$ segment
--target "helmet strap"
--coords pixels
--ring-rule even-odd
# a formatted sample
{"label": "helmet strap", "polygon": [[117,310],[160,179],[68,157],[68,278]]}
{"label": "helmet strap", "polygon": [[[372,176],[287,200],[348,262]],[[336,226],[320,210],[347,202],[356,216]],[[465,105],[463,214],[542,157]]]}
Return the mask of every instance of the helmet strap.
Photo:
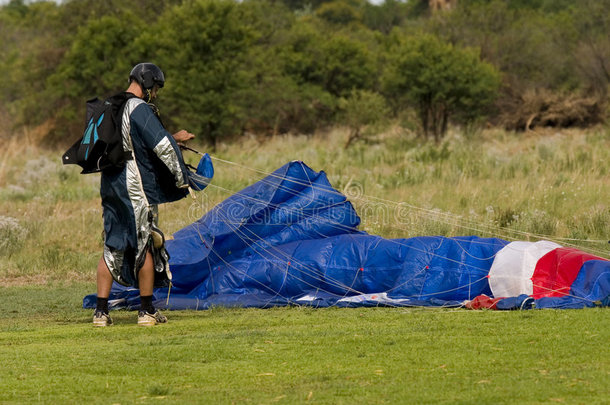
{"label": "helmet strap", "polygon": [[154,114],[157,118],[160,118],[160,112],[158,107],[154,104],[150,102],[146,103],[149,105],[152,110]]}
{"label": "helmet strap", "polygon": [[154,114],[157,118],[163,127],[165,128],[165,126],[162,120],[160,115],[160,111],[158,107],[154,104],[149,102],[148,105],[152,110]]}

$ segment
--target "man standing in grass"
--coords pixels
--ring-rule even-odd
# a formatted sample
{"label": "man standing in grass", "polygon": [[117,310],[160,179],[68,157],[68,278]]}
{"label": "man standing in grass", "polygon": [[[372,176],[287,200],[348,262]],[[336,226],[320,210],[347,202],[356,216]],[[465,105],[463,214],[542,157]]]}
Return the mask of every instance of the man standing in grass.
{"label": "man standing in grass", "polygon": [[138,325],[149,326],[168,321],[153,305],[153,288],[167,285],[170,278],[168,256],[164,246],[164,236],[158,228],[157,204],[179,200],[188,194],[188,173],[177,143],[191,140],[195,136],[184,129],[172,135],[165,130],[159,118],[157,109],[151,102],[165,83],[164,75],[160,68],[151,63],[139,63],[131,71],[121,123],[122,131],[123,149],[131,155],[122,169],[102,171],[100,191],[102,201],[105,240],[103,254],[99,261],[97,269],[97,303],[93,318],[93,326],[107,326],[113,324],[108,312],[108,300],[113,280],[123,285],[139,288],[141,303],[141,308],[138,314]]}

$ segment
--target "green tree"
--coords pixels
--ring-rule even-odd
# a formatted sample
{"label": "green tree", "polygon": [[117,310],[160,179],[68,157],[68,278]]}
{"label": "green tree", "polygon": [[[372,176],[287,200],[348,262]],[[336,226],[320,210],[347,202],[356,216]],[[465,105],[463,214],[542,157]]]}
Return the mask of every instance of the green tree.
{"label": "green tree", "polygon": [[128,83],[128,74],[134,64],[138,62],[138,58],[132,50],[134,42],[146,25],[132,13],[126,12],[121,16],[104,16],[99,19],[91,19],[79,29],[70,47],[54,73],[48,77],[46,93],[49,99],[56,100],[59,104],[53,113],[62,129],[61,134],[65,133],[66,129],[76,135],[82,130],[84,115],[84,101],[95,96],[107,96],[125,89]]}
{"label": "green tree", "polygon": [[573,37],[577,38],[576,45],[573,52],[576,70],[583,79],[587,90],[592,90],[602,97],[607,97],[610,90],[610,0],[582,0],[575,8],[571,14],[573,18]]}
{"label": "green tree", "polygon": [[[0,83],[0,105],[6,109],[9,117],[2,123],[30,126],[41,124],[53,132],[45,141],[68,142],[81,131],[84,99],[96,95],[103,95],[125,85],[125,70],[117,83],[111,84],[115,74],[131,62],[125,62],[125,55],[133,55],[130,42],[147,27],[139,21],[155,22],[162,10],[181,0],[136,0],[128,2],[117,0],[76,0],[61,2],[12,0],[8,5],[0,7],[0,70],[3,74],[3,79]],[[68,131],[72,136],[65,136]]]}
{"label": "green tree", "polygon": [[171,9],[161,18],[157,26],[146,37],[141,39],[141,46],[147,49],[156,48],[160,66],[167,72],[167,85],[161,97],[162,106],[167,105],[167,114],[175,125],[189,129],[213,145],[222,137],[238,133],[242,125],[245,113],[235,95],[248,86],[249,73],[247,69],[248,51],[257,37],[257,33],[245,8],[232,1],[214,0],[193,0]]}
{"label": "green tree", "polygon": [[362,14],[357,7],[346,0],[335,0],[319,6],[315,13],[318,17],[330,23],[345,25],[362,21]]}
{"label": "green tree", "polygon": [[554,13],[541,9],[543,1],[528,3],[519,6],[517,2],[502,0],[488,0],[471,3],[460,2],[457,9],[450,13],[441,14],[430,23],[429,27],[434,34],[456,45],[479,48],[483,59],[493,64],[504,73],[505,89],[511,93],[520,96],[528,89],[541,88],[572,91],[579,86],[578,79],[572,66],[574,37],[578,36],[572,28],[572,15],[560,9]]}
{"label": "green tree", "polygon": [[296,11],[305,9],[309,7],[313,9],[317,9],[320,5],[329,2],[333,0],[279,0],[284,4],[291,10]]}
{"label": "green tree", "polygon": [[494,100],[500,83],[500,75],[493,66],[480,60],[478,52],[472,49],[461,49],[444,42],[433,36],[424,34],[412,37],[400,38],[397,45],[391,51],[392,55],[389,59],[389,67],[385,73],[383,84],[385,92],[398,108],[403,108],[408,105],[415,107],[425,136],[433,136],[437,142],[445,135],[450,118],[462,122],[471,122],[482,115]]}
{"label": "green tree", "polygon": [[337,34],[321,44],[322,58],[322,67],[323,87],[330,93],[338,97],[346,95],[353,89],[370,89],[374,83],[376,69],[375,62],[375,57],[367,48],[365,44],[356,39],[351,38],[345,35]]}
{"label": "green tree", "polygon": [[324,28],[308,21],[296,22],[283,47],[283,62],[287,74],[295,78],[296,82],[300,84],[306,83],[318,86],[335,97],[345,96],[353,89],[371,88],[375,81],[376,63],[376,57],[364,42],[344,32],[325,31]]}
{"label": "green tree", "polygon": [[0,9],[0,69],[2,76],[0,83],[0,114],[8,116],[3,124],[9,130],[15,125],[22,125],[30,123],[40,123],[44,118],[40,111],[45,109],[48,102],[43,96],[45,87],[45,78],[54,72],[63,54],[61,39],[66,34],[59,22],[61,17],[60,8],[52,2],[36,3],[25,5],[23,1],[14,0]]}
{"label": "green tree", "polygon": [[389,110],[384,97],[377,93],[366,90],[352,90],[348,96],[339,100],[339,107],[341,111],[341,120],[350,130],[345,146],[346,149],[354,142],[360,139],[365,139],[374,132],[382,130],[385,123],[389,115]]}
{"label": "green tree", "polygon": [[370,29],[379,31],[387,35],[391,32],[393,28],[403,25],[407,21],[408,2],[403,2],[399,0],[386,0],[379,4],[374,4],[366,2],[363,8],[363,13],[362,22]]}
{"label": "green tree", "polygon": [[264,1],[249,1],[239,5],[248,16],[255,38],[247,49],[243,64],[240,68],[245,85],[238,87],[231,97],[242,112],[240,120],[241,127],[235,129],[240,133],[249,132],[270,135],[292,131],[306,132],[310,129],[309,122],[315,122],[307,108],[307,103],[303,98],[302,90],[292,77],[286,74],[282,61],[282,48],[286,37],[295,20],[294,14],[280,3],[272,3]]}
{"label": "green tree", "polygon": [[59,66],[57,74],[51,77],[50,82],[56,85],[53,90],[62,96],[71,96],[76,98],[99,95],[104,95],[124,89],[127,85],[127,75],[131,68],[136,62],[137,56],[124,57],[132,53],[133,43],[144,27],[144,23],[133,14],[127,13],[120,17],[108,16],[91,20],[79,30],[78,35]]}

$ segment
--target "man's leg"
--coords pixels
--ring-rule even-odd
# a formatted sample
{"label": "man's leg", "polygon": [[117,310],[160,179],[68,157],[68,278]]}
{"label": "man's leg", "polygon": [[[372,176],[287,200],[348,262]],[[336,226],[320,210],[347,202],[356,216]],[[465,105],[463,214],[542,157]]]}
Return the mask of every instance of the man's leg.
{"label": "man's leg", "polygon": [[108,298],[112,286],[113,280],[112,276],[108,267],[102,255],[98,263],[97,270],[97,297]]}
{"label": "man's leg", "polygon": [[113,280],[112,276],[102,255],[98,263],[97,270],[97,302],[93,320],[94,326],[107,326],[112,324],[112,321],[108,314],[109,313],[108,304],[108,299]]}
{"label": "man's leg", "polygon": [[144,263],[138,274],[138,281],[140,293],[141,296],[152,296],[153,292],[154,278],[154,265],[152,255],[149,250],[147,251]]}
{"label": "man's leg", "polygon": [[152,301],[153,296],[154,278],[154,264],[152,255],[149,250],[146,254],[145,261],[138,274],[138,281],[140,293],[141,307],[138,317],[138,325],[151,326],[159,323],[163,323],[167,322],[167,318],[154,308]]}

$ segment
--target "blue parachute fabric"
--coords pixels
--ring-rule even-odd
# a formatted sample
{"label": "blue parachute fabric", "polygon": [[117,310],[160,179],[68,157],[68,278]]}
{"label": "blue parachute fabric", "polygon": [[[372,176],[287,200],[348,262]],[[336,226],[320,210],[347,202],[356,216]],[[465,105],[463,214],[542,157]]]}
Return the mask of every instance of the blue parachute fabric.
{"label": "blue parachute fabric", "polygon": [[174,234],[174,239],[167,241],[174,287],[181,292],[188,293],[209,278],[210,271],[233,262],[237,259],[253,255],[258,251],[273,251],[272,247],[305,239],[322,238],[345,233],[358,233],[359,217],[345,197],[332,188],[324,172],[317,173],[300,162],[293,162],[282,167],[266,178],[231,196],[219,204],[197,221]]}
{"label": "blue parachute fabric", "polygon": [[535,300],[530,296],[526,294],[522,294],[515,297],[509,297],[499,300],[496,305],[498,310],[527,310],[535,308]]}
{"label": "blue parachute fabric", "polygon": [[[210,276],[189,293],[201,301],[216,296],[237,296],[249,306],[251,300],[256,302],[266,299],[282,300],[287,304],[309,304],[317,306],[340,305],[353,306],[369,293],[378,295],[377,305],[393,305],[402,306],[401,299],[424,301],[434,299],[438,301],[463,301],[484,293],[491,294],[486,276],[494,253],[504,245],[504,241],[471,237],[458,239],[433,237],[387,240],[376,236],[360,234],[347,234],[318,239],[296,241],[253,252],[225,263],[220,263],[205,271]],[[456,257],[458,248],[465,257],[461,260],[447,260],[447,254]],[[465,255],[461,249],[470,248]],[[325,295],[312,295],[322,291]]]}
{"label": "blue parachute fabric", "polygon": [[[197,221],[175,233],[173,239],[166,241],[174,283],[168,297],[168,288],[155,290],[155,306],[160,308],[201,310],[217,306],[262,308],[290,305],[304,305],[314,307],[421,306],[458,307],[482,294],[492,296],[488,280],[489,271],[497,252],[509,243],[505,240],[472,236],[456,237],[424,236],[405,239],[386,239],[359,231],[360,218],[347,198],[331,186],[324,172],[316,172],[296,160],[285,165],[263,179],[232,195],[200,217]],[[582,270],[572,287],[574,295],[593,301],[605,298],[610,290],[610,273],[608,262],[589,261],[587,272]],[[567,307],[569,297],[534,300],[526,295],[498,301],[498,309],[523,309],[549,307]],[[112,308],[139,308],[138,290],[125,288],[114,283],[110,299]],[[95,307],[95,295],[84,299],[84,307]],[[191,214],[206,211],[206,207],[195,207]]]}

